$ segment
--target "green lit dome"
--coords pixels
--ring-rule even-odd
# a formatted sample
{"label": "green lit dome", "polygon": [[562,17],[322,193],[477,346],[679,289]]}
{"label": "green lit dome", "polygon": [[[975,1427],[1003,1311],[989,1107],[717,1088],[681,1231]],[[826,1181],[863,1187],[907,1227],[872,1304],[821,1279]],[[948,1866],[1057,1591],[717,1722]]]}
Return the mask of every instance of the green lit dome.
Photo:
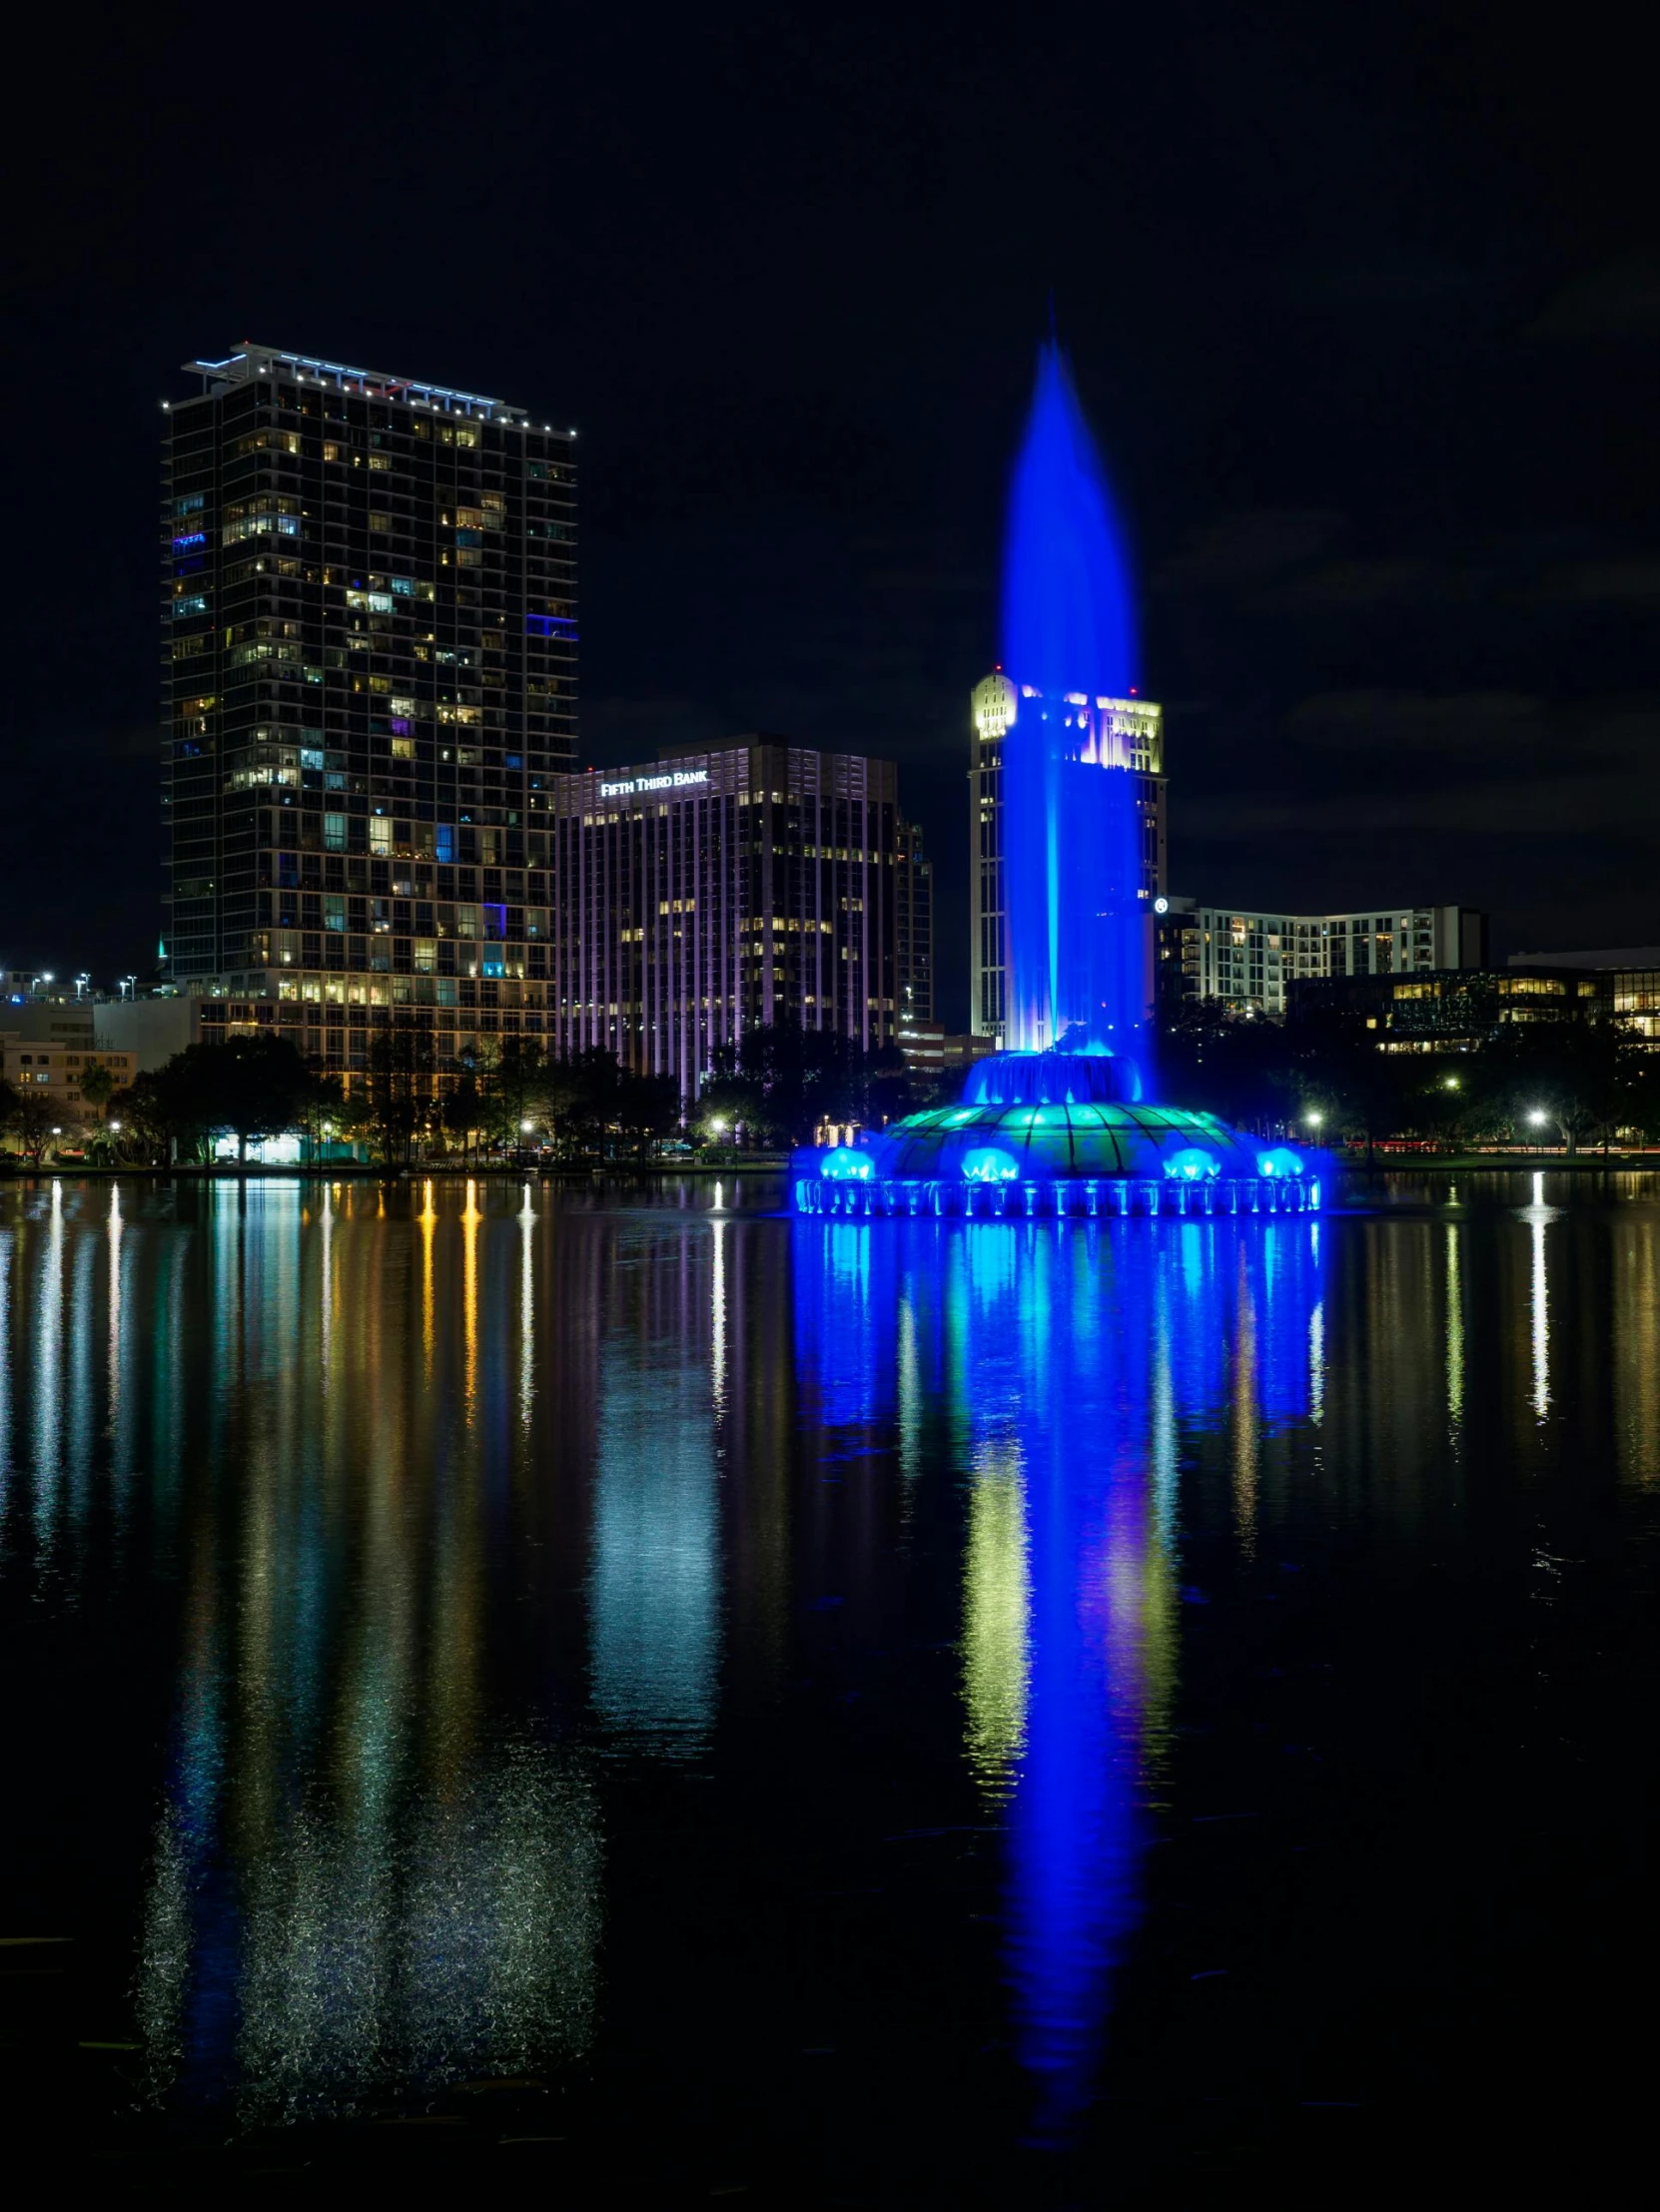
{"label": "green lit dome", "polygon": [[[919,1112],[865,1141],[877,1178],[931,1181],[1000,1173],[1019,1181],[1162,1177],[1177,1154],[1199,1152],[1214,1160],[1217,1176],[1256,1177],[1261,1144],[1209,1113],[1153,1105],[1073,1102],[1034,1105],[981,1103]],[[1000,1165],[1000,1154],[1013,1163],[1013,1173]]]}

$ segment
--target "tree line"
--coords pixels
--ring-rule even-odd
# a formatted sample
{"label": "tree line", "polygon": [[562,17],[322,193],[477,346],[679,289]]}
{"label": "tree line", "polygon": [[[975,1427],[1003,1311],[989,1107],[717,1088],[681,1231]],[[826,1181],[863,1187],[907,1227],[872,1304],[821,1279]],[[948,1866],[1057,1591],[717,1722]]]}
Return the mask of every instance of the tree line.
{"label": "tree line", "polygon": [[[896,1049],[864,1054],[849,1041],[783,1024],[747,1032],[738,1046],[721,1050],[696,1106],[687,1112],[673,1077],[631,1073],[603,1046],[557,1057],[533,1037],[505,1036],[490,1049],[439,1064],[428,1032],[401,1025],[373,1034],[365,1072],[350,1085],[310,1068],[286,1037],[266,1030],[193,1046],[119,1090],[103,1069],[92,1068],[79,1080],[83,1101],[104,1115],[94,1128],[96,1152],[117,1163],[204,1163],[228,1134],[245,1160],[251,1143],[297,1131],[315,1148],[335,1138],[363,1141],[387,1165],[455,1153],[463,1158],[530,1149],[574,1156],[638,1157],[674,1134],[730,1147],[767,1148],[805,1142],[824,1120],[867,1123],[893,1117],[921,1100]],[[11,1128],[35,1164],[45,1155],[58,1108],[0,1082],[0,1125]]]}
{"label": "tree line", "polygon": [[1372,1147],[1380,1140],[1409,1138],[1450,1152],[1478,1145],[1559,1143],[1572,1153],[1584,1145],[1660,1137],[1660,1059],[1625,1020],[1605,1015],[1551,1015],[1504,1023],[1473,1049],[1381,1052],[1362,1015],[1330,1009],[1284,1024],[1226,1015],[1204,1001],[1162,1027],[1157,1047],[1158,1097],[1214,1111],[1245,1127]]}
{"label": "tree line", "polygon": [[[228,1132],[244,1157],[251,1142],[297,1129],[315,1146],[334,1136],[361,1140],[386,1164],[532,1149],[570,1156],[641,1157],[673,1135],[726,1148],[780,1150],[809,1141],[826,1122],[877,1128],[920,1107],[955,1101],[966,1072],[921,1076],[891,1046],[867,1053],[846,1038],[785,1023],[754,1027],[717,1052],[694,1106],[684,1107],[674,1079],[630,1073],[602,1046],[559,1058],[523,1035],[439,1066],[428,1032],[397,1027],[374,1034],[364,1075],[351,1086],[311,1069],[284,1036],[264,1031],[190,1048],[122,1090],[95,1064],[79,1080],[84,1103],[105,1112],[97,1149],[118,1162],[205,1161]],[[1605,1016],[1555,1017],[1506,1024],[1476,1050],[1380,1053],[1361,1016],[1328,1009],[1291,1024],[1243,1019],[1204,1002],[1163,1023],[1154,1044],[1152,1097],[1210,1110],[1248,1129],[1371,1146],[1387,1138],[1415,1139],[1447,1150],[1502,1143],[1585,1145],[1660,1136],[1660,1061],[1623,1021]],[[63,1105],[0,1081],[0,1121],[38,1165]]]}

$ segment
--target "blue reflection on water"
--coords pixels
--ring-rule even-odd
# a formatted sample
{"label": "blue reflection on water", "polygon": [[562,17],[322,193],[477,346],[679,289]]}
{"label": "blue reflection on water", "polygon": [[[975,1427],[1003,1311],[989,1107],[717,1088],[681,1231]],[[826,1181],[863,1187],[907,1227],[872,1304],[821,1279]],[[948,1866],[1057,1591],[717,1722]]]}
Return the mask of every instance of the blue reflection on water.
{"label": "blue reflection on water", "polygon": [[1236,1510],[1246,1549],[1254,1536],[1255,1456],[1266,1432],[1310,1416],[1318,1386],[1319,1222],[1277,1218],[1095,1223],[798,1220],[795,1224],[796,1346],[805,1385],[829,1428],[877,1423],[890,1412],[898,1348],[945,1393],[964,1442],[968,1486],[963,1649],[966,1760],[986,1798],[1007,1811],[1009,1900],[1007,1964],[1020,2057],[1037,2084],[1036,2136],[1058,2141],[1092,2093],[1116,1965],[1141,1914],[1140,1875],[1171,1720],[1179,1666],[1179,1490],[1184,1435],[1230,1425]]}
{"label": "blue reflection on water", "polygon": [[696,1747],[714,1720],[719,1630],[719,1533],[708,1374],[695,1347],[679,1361],[641,1371],[634,1347],[611,1345],[602,1354],[591,1590],[593,1687],[596,1708],[611,1727],[661,1741],[663,1749]]}

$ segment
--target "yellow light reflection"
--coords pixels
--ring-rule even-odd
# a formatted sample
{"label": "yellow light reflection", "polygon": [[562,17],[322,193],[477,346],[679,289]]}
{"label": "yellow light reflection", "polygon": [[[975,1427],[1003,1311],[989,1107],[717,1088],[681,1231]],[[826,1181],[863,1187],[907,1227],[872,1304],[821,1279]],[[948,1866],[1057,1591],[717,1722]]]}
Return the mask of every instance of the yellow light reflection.
{"label": "yellow light reflection", "polygon": [[1029,1694],[1031,1587],[1024,1472],[1016,1443],[982,1445],[976,1452],[964,1573],[963,1689],[967,1713],[965,1738],[969,1763],[985,1796],[996,1804],[1011,1795],[1026,1736]]}
{"label": "yellow light reflection", "polygon": [[417,1217],[422,1239],[422,1346],[424,1366],[429,1372],[432,1358],[434,1323],[433,1298],[433,1243],[437,1216],[433,1201],[433,1183],[429,1177],[423,1181],[421,1211]]}
{"label": "yellow light reflection", "polygon": [[1660,1241],[1653,1219],[1636,1216],[1620,1230],[1625,1246],[1616,1259],[1613,1275],[1611,1340],[1618,1461],[1622,1476],[1650,1487],[1660,1481]]}
{"label": "yellow light reflection", "polygon": [[1446,1381],[1449,1422],[1455,1434],[1463,1419],[1465,1348],[1459,1223],[1449,1222],[1445,1229],[1446,1247]]}
{"label": "yellow light reflection", "polygon": [[465,1370],[464,1377],[464,1400],[469,1420],[474,1409],[478,1355],[477,1235],[480,1214],[477,1204],[477,1184],[470,1176],[465,1185],[465,1204],[461,1218],[463,1231],[463,1323]]}

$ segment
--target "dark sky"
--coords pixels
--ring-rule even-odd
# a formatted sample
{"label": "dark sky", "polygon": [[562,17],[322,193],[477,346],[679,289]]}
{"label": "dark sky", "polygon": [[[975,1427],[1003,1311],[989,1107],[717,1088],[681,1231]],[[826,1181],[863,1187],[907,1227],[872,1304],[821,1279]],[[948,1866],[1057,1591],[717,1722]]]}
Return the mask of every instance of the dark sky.
{"label": "dark sky", "polygon": [[583,758],[603,765],[754,728],[895,757],[939,869],[944,1016],[966,1016],[966,699],[995,653],[1001,502],[1051,299],[1133,536],[1141,581],[1142,689],[1168,707],[1173,888],[1213,900],[1311,910],[1434,899],[1488,907],[1497,951],[1660,939],[1660,530],[1656,523],[1660,228],[1645,77],[1611,14],[1280,6],[750,12],[496,6],[78,13],[13,90],[7,267],[7,674],[0,745],[0,961],[142,968],[156,938],[155,521],[158,399],[189,389],[176,365],[247,338],[499,394],[582,431]]}

